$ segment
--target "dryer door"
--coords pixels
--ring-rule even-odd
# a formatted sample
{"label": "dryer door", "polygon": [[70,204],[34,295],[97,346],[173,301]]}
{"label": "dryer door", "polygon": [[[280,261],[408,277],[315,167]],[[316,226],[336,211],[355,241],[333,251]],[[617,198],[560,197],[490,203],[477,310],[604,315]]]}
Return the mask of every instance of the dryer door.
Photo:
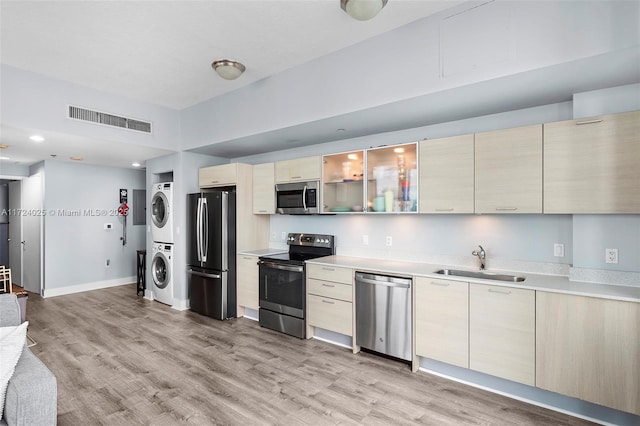
{"label": "dryer door", "polygon": [[152,213],[151,211],[153,223],[156,227],[160,228],[164,227],[167,222],[169,213],[169,205],[168,200],[166,196],[163,192],[156,192],[153,196],[151,201]]}
{"label": "dryer door", "polygon": [[151,268],[154,284],[158,289],[163,289],[169,284],[171,271],[170,270],[168,261],[164,254],[159,252],[154,255],[152,263]]}

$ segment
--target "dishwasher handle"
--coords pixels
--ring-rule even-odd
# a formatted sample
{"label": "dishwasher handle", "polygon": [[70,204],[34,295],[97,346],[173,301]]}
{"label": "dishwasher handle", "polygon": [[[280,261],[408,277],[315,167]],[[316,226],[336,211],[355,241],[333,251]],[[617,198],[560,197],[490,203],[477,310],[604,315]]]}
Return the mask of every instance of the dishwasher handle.
{"label": "dishwasher handle", "polygon": [[407,278],[398,277],[394,277],[379,275],[367,274],[356,272],[355,277],[356,283],[363,283],[375,285],[381,285],[390,287],[403,288],[410,288],[411,286],[412,280]]}

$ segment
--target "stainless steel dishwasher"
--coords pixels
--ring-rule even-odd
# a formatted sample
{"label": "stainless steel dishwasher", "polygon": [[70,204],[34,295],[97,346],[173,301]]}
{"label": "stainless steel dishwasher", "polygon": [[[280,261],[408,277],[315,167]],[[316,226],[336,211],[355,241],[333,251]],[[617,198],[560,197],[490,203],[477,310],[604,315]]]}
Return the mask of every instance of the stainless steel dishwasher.
{"label": "stainless steel dishwasher", "polygon": [[366,273],[357,271],[355,275],[356,291],[356,344],[364,348],[368,349],[405,360],[412,361],[412,298],[411,293],[412,279],[408,278]]}

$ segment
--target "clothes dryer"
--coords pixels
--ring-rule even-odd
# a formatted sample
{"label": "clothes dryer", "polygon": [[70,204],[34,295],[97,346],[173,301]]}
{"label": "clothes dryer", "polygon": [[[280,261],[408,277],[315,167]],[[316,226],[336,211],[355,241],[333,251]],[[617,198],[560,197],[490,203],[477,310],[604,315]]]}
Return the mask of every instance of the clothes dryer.
{"label": "clothes dryer", "polygon": [[172,191],[173,183],[171,182],[153,184],[152,189],[151,207],[152,225],[152,239],[154,242],[173,243],[173,222],[172,218],[173,214],[173,208]]}
{"label": "clothes dryer", "polygon": [[173,244],[158,243],[154,242],[152,248],[152,254],[151,272],[153,280],[153,296],[155,300],[168,305],[173,305]]}

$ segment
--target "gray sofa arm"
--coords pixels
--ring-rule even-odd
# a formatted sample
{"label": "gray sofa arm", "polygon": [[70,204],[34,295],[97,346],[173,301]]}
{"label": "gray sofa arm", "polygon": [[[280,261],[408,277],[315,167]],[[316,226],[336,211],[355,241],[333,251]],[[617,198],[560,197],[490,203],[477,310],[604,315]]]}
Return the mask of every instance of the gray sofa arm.
{"label": "gray sofa arm", "polygon": [[36,425],[43,426],[56,425],[57,417],[57,385],[56,378],[46,366],[25,346],[22,354],[16,366],[14,374],[9,382],[6,394],[6,400],[4,412],[4,420],[8,426],[31,426]]}

